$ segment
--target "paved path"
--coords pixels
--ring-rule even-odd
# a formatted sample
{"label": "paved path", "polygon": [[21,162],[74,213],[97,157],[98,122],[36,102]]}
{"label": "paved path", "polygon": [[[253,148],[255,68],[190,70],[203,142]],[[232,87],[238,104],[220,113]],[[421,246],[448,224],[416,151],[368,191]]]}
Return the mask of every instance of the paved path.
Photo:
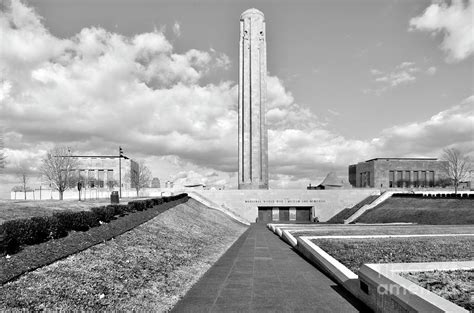
{"label": "paved path", "polygon": [[365,310],[356,300],[297,253],[287,244],[261,224],[253,224],[209,270],[177,304],[171,312],[356,312]]}

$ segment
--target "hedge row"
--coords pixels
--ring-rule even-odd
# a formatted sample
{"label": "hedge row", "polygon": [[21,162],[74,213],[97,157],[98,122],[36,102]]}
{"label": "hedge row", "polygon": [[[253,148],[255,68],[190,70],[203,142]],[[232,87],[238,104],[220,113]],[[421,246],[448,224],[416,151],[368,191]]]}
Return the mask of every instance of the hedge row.
{"label": "hedge row", "polygon": [[457,194],[451,193],[440,193],[436,194],[408,193],[395,193],[391,196],[393,197],[404,198],[421,198],[425,197],[432,198],[474,198],[474,194],[462,193],[462,192]]}
{"label": "hedge row", "polygon": [[133,212],[146,210],[160,204],[181,199],[187,197],[186,193],[174,196],[142,200],[130,201],[128,205],[120,204],[115,204],[92,208],[88,211],[73,212],[63,211],[55,213],[51,216],[45,216],[14,220],[8,221],[0,225],[0,255],[8,254],[12,254],[18,251],[22,245],[29,245],[41,243],[51,239],[55,239],[67,236],[68,232],[72,230],[77,231],[85,231],[90,228],[98,226],[102,223],[108,223],[117,216],[121,216]]}

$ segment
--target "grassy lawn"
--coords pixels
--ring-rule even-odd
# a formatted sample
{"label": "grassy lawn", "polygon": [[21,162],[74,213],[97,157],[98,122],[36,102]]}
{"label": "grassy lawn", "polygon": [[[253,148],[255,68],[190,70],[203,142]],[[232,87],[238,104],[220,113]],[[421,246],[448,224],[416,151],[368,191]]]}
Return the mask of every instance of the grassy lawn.
{"label": "grassy lawn", "polygon": [[320,225],[309,231],[299,231],[296,229],[291,232],[294,237],[304,236],[315,236],[338,235],[399,235],[422,234],[474,234],[474,225],[333,225],[329,226]]}
{"label": "grassy lawn", "polygon": [[474,299],[470,299],[474,293],[474,270],[456,270],[454,271],[435,271],[406,273],[402,273],[401,276],[438,295],[472,312],[474,309]]}
{"label": "grassy lawn", "polygon": [[[23,218],[28,218],[36,216],[40,216],[51,215],[55,212],[64,210],[75,211],[82,211],[87,210],[93,207],[102,206],[110,204],[110,199],[98,199],[96,200],[88,200],[84,201],[72,200],[39,200],[35,201],[31,200],[0,200],[0,224],[8,220],[11,220]],[[137,200],[134,198],[121,199],[121,204],[125,204],[132,200]]]}
{"label": "grassy lawn", "polygon": [[383,223],[408,222],[422,224],[436,224],[440,225],[457,224],[474,224],[474,198],[460,199],[430,198],[403,198],[393,197],[388,199],[376,207],[362,214],[356,221],[358,223]]}
{"label": "grassy lawn", "polygon": [[107,310],[168,311],[177,301],[245,230],[246,226],[236,223],[221,212],[208,209],[191,198],[189,201],[172,208],[149,221],[111,240],[24,275],[18,279],[0,287],[0,311],[21,309],[32,310]]}
{"label": "grassy lawn", "polygon": [[455,237],[440,237],[384,238],[344,239],[313,239],[312,241],[351,270],[356,273],[363,264],[368,263],[396,263],[429,262],[464,261],[473,260],[474,256],[473,244],[474,238],[460,235]]}

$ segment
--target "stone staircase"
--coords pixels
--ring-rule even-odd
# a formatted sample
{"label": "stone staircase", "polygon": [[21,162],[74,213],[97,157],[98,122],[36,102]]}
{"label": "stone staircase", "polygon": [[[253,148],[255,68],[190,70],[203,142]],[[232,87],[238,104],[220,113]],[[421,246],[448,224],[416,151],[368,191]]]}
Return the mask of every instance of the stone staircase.
{"label": "stone staircase", "polygon": [[386,200],[391,197],[394,192],[390,191],[385,191],[376,199],[372,202],[363,206],[353,214],[351,216],[344,220],[344,224],[348,224],[354,221],[364,213],[368,210],[369,210],[375,207]]}
{"label": "stone staircase", "polygon": [[248,221],[231,210],[224,205],[220,205],[214,202],[208,198],[199,193],[195,191],[191,191],[187,193],[190,197],[212,209],[218,210],[226,214],[235,220],[241,223],[246,225],[250,225],[250,222]]}

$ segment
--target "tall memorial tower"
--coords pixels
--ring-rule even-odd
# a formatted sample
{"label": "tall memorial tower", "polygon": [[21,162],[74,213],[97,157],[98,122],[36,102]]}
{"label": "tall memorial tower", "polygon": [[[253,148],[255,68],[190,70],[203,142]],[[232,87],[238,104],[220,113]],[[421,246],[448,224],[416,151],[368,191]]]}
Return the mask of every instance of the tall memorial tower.
{"label": "tall memorial tower", "polygon": [[264,16],[262,12],[256,9],[249,9],[242,13],[240,20],[239,71],[239,113],[238,142],[239,146],[238,153],[238,189],[268,189],[268,149],[266,119],[266,96],[267,92],[266,81],[267,70],[266,63],[266,34]]}

